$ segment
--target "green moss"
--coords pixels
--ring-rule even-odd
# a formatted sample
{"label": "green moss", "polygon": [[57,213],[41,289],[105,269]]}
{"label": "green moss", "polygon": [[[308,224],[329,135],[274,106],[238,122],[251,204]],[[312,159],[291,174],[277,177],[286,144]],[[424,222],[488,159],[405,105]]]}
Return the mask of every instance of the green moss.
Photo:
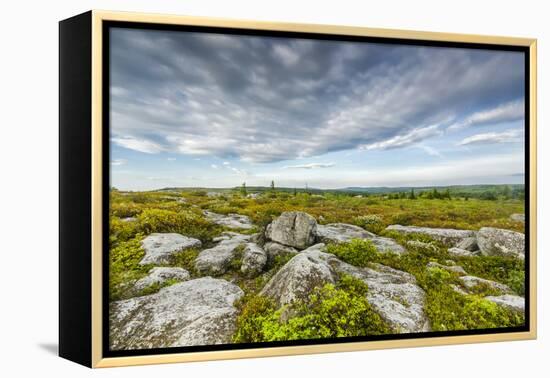
{"label": "green moss", "polygon": [[287,340],[343,337],[381,334],[390,332],[390,328],[372,308],[365,297],[369,287],[361,281],[349,276],[343,276],[338,285],[328,284],[314,290],[305,301],[298,301],[290,305],[277,310],[275,304],[270,299],[259,296],[253,296],[245,299],[240,303],[241,313],[237,322],[237,331],[234,337],[234,342],[253,342]]}
{"label": "green moss", "polygon": [[138,235],[133,239],[120,243],[115,247],[111,248],[109,254],[109,292],[111,300],[116,300],[124,298],[128,293],[134,281],[146,275],[151,266],[142,266],[138,264],[144,256],[144,252],[141,246],[142,235]]}
{"label": "green moss", "polygon": [[365,240],[355,239],[348,243],[342,244],[333,244],[328,246],[328,252],[334,254],[342,260],[352,265],[359,267],[366,267],[371,262],[379,257],[379,253],[373,243],[369,240]]}
{"label": "green moss", "polygon": [[178,252],[173,255],[173,266],[180,267],[188,271],[191,276],[193,277],[197,275],[197,272],[195,268],[195,261],[198,256],[200,252],[197,248],[192,248],[182,251]]}

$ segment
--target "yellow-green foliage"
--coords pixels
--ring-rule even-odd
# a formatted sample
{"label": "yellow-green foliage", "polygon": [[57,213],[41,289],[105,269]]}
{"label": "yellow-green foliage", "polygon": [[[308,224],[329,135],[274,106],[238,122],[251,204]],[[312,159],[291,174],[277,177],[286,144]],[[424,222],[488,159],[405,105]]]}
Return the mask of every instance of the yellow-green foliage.
{"label": "yellow-green foliage", "polygon": [[130,288],[131,283],[145,275],[150,268],[149,266],[142,266],[138,265],[145,254],[141,246],[142,235],[139,235],[132,239],[120,243],[116,246],[111,248],[109,255],[110,259],[109,266],[109,292],[111,300],[122,299]]}
{"label": "yellow-green foliage", "polygon": [[[372,308],[366,298],[368,287],[361,281],[349,276],[344,276],[337,285],[327,284],[314,290],[305,301],[298,301],[290,305],[277,310],[275,305],[270,299],[260,296],[254,296],[243,301],[241,312],[237,322],[237,330],[234,337],[234,342],[253,342],[343,337],[383,334],[390,332],[390,328]],[[284,320],[289,314],[293,315],[288,319]]]}
{"label": "yellow-green foliage", "polygon": [[[523,316],[483,299],[484,296],[500,294],[488,286],[481,286],[474,288],[474,295],[464,295],[456,292],[451,285],[459,285],[458,274],[437,267],[425,268],[430,261],[434,261],[444,264],[452,258],[468,272],[497,282],[508,283],[512,281],[518,282],[516,286],[521,286],[519,282],[523,274],[523,264],[512,258],[492,257],[481,256],[456,258],[446,254],[446,249],[439,246],[428,251],[410,248],[408,254],[398,255],[373,251],[370,243],[364,241],[354,240],[349,243],[328,246],[328,250],[348,262],[352,261],[359,266],[366,266],[370,263],[378,263],[411,273],[416,277],[417,283],[426,291],[426,303],[425,310],[434,331],[492,328],[518,326],[522,325],[524,321]],[[401,235],[397,240],[407,246],[406,241],[420,238],[425,242],[430,241],[427,237],[415,235]]]}

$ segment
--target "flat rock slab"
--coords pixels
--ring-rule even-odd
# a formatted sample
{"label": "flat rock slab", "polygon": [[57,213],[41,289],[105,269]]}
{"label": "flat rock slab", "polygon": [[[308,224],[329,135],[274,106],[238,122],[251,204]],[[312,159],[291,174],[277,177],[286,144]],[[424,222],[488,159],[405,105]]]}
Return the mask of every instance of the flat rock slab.
{"label": "flat rock slab", "polygon": [[242,215],[232,213],[225,215],[212,212],[208,211],[203,211],[206,218],[214,223],[218,224],[222,226],[234,229],[250,229],[254,227],[249,217]]}
{"label": "flat rock slab", "polygon": [[463,286],[468,290],[472,290],[479,286],[487,287],[491,289],[496,290],[504,294],[511,293],[513,292],[507,285],[497,282],[473,276],[463,276],[459,278]]}
{"label": "flat rock slab", "polygon": [[251,236],[234,233],[224,233],[222,236],[215,239],[221,241],[215,246],[200,252],[195,261],[195,269],[201,274],[221,275],[225,273],[229,267],[231,261],[236,255],[238,247],[247,243]]}
{"label": "flat rock slab", "polygon": [[317,221],[310,215],[303,212],[283,212],[280,216],[267,226],[265,235],[269,240],[288,246],[302,250],[314,244],[317,234]]}
{"label": "flat rock slab", "polygon": [[144,258],[140,261],[139,265],[156,264],[163,264],[170,263],[174,254],[177,252],[192,248],[198,248],[202,244],[200,240],[175,233],[153,233],[142,240],[142,246],[145,252]]}
{"label": "flat rock slab", "polygon": [[442,228],[434,228],[411,226],[391,225],[386,228],[386,230],[407,234],[414,233],[426,235],[436,240],[441,242],[450,247],[454,246],[463,239],[476,236],[476,232],[469,230],[448,229]]}
{"label": "flat rock slab", "polygon": [[330,224],[317,226],[317,239],[324,243],[342,243],[349,242],[354,239],[363,239],[370,240],[375,246],[380,253],[390,253],[401,254],[406,253],[405,249],[393,239],[385,237],[380,237],[375,234],[365,230],[359,226],[343,223],[334,223]]}
{"label": "flat rock slab", "polygon": [[477,243],[483,255],[490,256],[514,257],[520,259],[524,259],[525,255],[525,235],[522,233],[509,230],[487,227],[485,227],[480,229],[477,235]]}
{"label": "flat rock slab", "polygon": [[239,287],[224,280],[205,277],[180,283],[161,289],[158,293],[154,294],[111,303],[109,310],[111,348],[115,350],[134,349],[141,349],[220,344],[230,343],[235,329],[237,310],[233,305],[235,301],[245,294]]}
{"label": "flat rock slab", "polygon": [[147,276],[143,277],[134,284],[134,290],[140,291],[154,284],[162,284],[169,280],[185,281],[189,279],[190,275],[188,271],[180,267],[154,267],[149,271]]}
{"label": "flat rock slab", "polygon": [[525,298],[519,296],[513,295],[504,295],[500,296],[489,296],[485,297],[485,299],[497,304],[501,306],[517,312],[524,313],[525,311]]}

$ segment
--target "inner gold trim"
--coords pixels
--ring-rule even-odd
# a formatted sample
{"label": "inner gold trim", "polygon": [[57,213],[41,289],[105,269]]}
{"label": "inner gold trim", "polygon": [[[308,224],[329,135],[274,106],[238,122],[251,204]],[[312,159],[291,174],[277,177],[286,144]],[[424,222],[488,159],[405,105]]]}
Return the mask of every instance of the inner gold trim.
{"label": "inner gold trim", "polygon": [[[328,25],[284,23],[154,14],[102,11],[93,10],[92,15],[92,367],[108,367],[136,365],[262,357],[397,348],[521,340],[536,339],[536,310],[536,257],[537,175],[536,94],[536,39],[509,37],[443,33]],[[530,110],[528,114],[530,122],[530,253],[530,331],[509,333],[476,335],[463,335],[438,337],[299,346],[271,347],[252,349],[242,349],[219,351],[161,354],[125,357],[113,357],[103,358],[102,353],[102,179],[102,21],[117,21],[219,27],[262,30],[303,32],[342,35],[363,36],[435,41],[489,44],[529,47],[530,57]]]}

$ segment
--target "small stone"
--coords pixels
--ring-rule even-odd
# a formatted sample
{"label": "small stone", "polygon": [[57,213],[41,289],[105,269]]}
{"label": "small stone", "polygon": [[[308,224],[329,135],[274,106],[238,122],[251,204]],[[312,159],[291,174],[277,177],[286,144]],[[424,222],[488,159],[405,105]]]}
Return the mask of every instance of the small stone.
{"label": "small stone", "polygon": [[188,271],[182,268],[178,267],[153,267],[148,273],[148,275],[142,278],[135,283],[134,289],[138,291],[144,290],[154,284],[162,284],[169,280],[185,281],[189,279],[190,275]]}
{"label": "small stone", "polygon": [[467,274],[463,267],[456,265],[449,266],[440,264],[436,262],[430,262],[427,264],[427,268],[435,267],[438,268],[460,275],[465,275]]}
{"label": "small stone", "polygon": [[525,311],[525,298],[519,296],[513,295],[503,295],[499,296],[489,296],[485,297],[485,299],[497,304],[501,306],[517,312],[524,313]]}

